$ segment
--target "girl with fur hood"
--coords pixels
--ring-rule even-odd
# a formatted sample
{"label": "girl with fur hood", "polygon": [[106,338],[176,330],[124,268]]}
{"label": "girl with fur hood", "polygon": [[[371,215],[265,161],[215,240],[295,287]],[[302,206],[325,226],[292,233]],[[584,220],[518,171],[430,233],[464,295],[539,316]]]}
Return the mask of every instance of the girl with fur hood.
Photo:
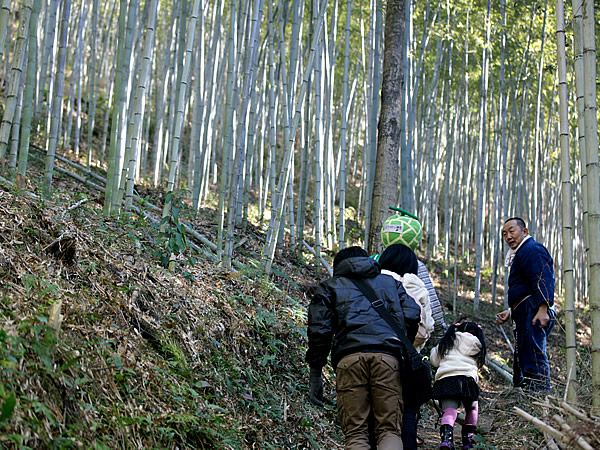
{"label": "girl with fur hood", "polygon": [[[433,317],[429,293],[424,283],[417,275],[419,269],[417,257],[413,250],[404,244],[392,244],[387,247],[379,257],[379,263],[381,267],[381,273],[391,276],[402,283],[406,291],[421,307],[420,320],[416,336],[413,342],[415,349],[420,352],[434,331],[435,322]],[[402,420],[402,439],[405,450],[417,449],[419,439],[417,435],[417,428],[420,406],[406,403]]]}
{"label": "girl with fur hood", "polygon": [[410,248],[402,244],[392,244],[387,247],[379,257],[379,261],[381,268],[381,273],[391,276],[402,283],[407,293],[418,303],[421,308],[421,317],[417,334],[414,340],[413,345],[418,352],[423,348],[433,332],[435,323],[433,317],[429,294],[424,282],[417,276],[418,270],[418,263],[416,255]]}
{"label": "girl with fur hood", "polygon": [[441,440],[440,449],[447,450],[454,449],[453,438],[453,429],[458,413],[458,408],[462,402],[465,408],[465,420],[462,429],[462,449],[472,449],[475,445],[474,436],[478,418],[478,399],[480,390],[478,384],[478,369],[482,367],[485,361],[486,351],[484,336],[481,327],[473,322],[463,322],[451,326],[431,353],[430,359],[432,366],[438,367],[432,393],[433,398],[439,400],[443,414],[441,422],[440,435]]}

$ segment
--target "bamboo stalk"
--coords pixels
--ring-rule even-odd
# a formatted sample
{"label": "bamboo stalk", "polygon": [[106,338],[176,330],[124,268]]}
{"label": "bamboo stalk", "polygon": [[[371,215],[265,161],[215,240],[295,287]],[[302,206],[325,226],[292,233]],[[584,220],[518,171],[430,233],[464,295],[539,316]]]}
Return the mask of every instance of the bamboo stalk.
{"label": "bamboo stalk", "polygon": [[[571,405],[570,406],[567,402],[561,401],[560,405],[564,410],[578,418],[578,419],[583,420],[588,422],[592,422],[592,418],[588,415],[578,410]],[[598,420],[597,417],[596,420]]]}
{"label": "bamboo stalk", "polygon": [[513,378],[511,374],[510,374],[496,363],[492,360],[490,358],[486,358],[486,361],[487,365],[495,370],[504,378],[510,383],[512,384],[513,380]]}
{"label": "bamboo stalk", "polygon": [[551,417],[556,423],[560,425],[562,431],[566,432],[573,440],[578,446],[584,450],[593,450],[593,447],[581,436],[576,433],[566,422],[562,417],[556,414]]}
{"label": "bamboo stalk", "polygon": [[19,24],[18,35],[14,53],[11,63],[12,63],[10,74],[6,90],[6,100],[4,104],[4,109],[0,125],[0,162],[4,159],[9,143],[11,133],[11,129],[15,118],[23,69],[25,64],[25,59],[29,28],[29,22],[33,5],[33,0],[27,0],[22,3],[21,19]]}
{"label": "bamboo stalk", "polygon": [[514,353],[514,348],[507,335],[502,326],[503,325],[497,325],[500,330],[502,333],[512,353]]}
{"label": "bamboo stalk", "polygon": [[9,28],[8,23],[11,7],[11,0],[2,0],[0,4],[0,65],[4,55],[5,42],[7,33]]}
{"label": "bamboo stalk", "polygon": [[594,5],[594,0],[584,0],[583,29],[583,49],[585,92],[584,100],[585,104],[584,114],[585,118],[585,133],[587,160],[588,221],[589,226],[588,241],[589,248],[587,261],[589,268],[589,301],[592,324],[592,404],[596,411],[600,411],[600,194],[600,168],[598,150],[597,96],[596,81],[597,70]]}
{"label": "bamboo stalk", "polygon": [[556,24],[560,107],[559,111],[560,125],[561,167],[562,196],[561,200],[562,210],[562,252],[563,256],[562,261],[563,279],[565,304],[564,309],[565,316],[566,346],[568,374],[567,379],[567,395],[570,402],[574,403],[576,399],[577,386],[576,355],[577,351],[576,344],[576,319],[575,302],[574,273],[573,262],[574,258],[573,247],[573,232],[572,193],[570,166],[569,123],[566,53],[565,45],[564,6],[563,0],[556,0]]}
{"label": "bamboo stalk", "polygon": [[514,409],[518,415],[525,419],[531,423],[540,431],[546,433],[550,435],[554,438],[566,444],[571,444],[572,442],[570,438],[566,436],[558,430],[547,424],[538,418],[531,415],[519,408],[515,406]]}
{"label": "bamboo stalk", "polygon": [[[320,262],[325,268],[330,276],[333,276],[333,271],[329,264],[319,255],[318,259],[319,258]],[[303,241],[303,245],[317,258],[317,254],[315,250],[305,241]]]}

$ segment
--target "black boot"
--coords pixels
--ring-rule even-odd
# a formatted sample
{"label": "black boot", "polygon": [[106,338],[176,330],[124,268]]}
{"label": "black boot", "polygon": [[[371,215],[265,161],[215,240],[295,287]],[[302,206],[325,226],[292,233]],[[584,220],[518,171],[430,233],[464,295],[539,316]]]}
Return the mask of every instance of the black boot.
{"label": "black boot", "polygon": [[440,427],[440,437],[441,439],[440,450],[454,450],[453,437],[453,426],[445,424]]}
{"label": "black boot", "polygon": [[463,450],[470,449],[474,448],[476,444],[475,439],[476,425],[462,425],[462,440]]}

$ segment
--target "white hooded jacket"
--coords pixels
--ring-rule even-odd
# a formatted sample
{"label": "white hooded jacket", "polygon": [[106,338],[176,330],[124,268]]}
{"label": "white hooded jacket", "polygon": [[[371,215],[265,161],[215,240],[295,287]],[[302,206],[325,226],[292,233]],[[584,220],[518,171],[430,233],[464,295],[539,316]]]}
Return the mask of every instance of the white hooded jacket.
{"label": "white hooded jacket", "polygon": [[380,273],[392,276],[402,283],[407,293],[418,303],[421,308],[421,318],[417,334],[413,343],[416,350],[420,351],[430,337],[434,330],[435,323],[433,317],[428,290],[422,280],[416,275],[407,272],[403,277],[389,270],[383,269]]}
{"label": "white hooded jacket", "polygon": [[477,363],[475,357],[480,351],[482,346],[478,338],[470,333],[457,331],[453,348],[440,360],[438,353],[438,345],[433,349],[430,356],[431,364],[435,367],[439,367],[435,377],[436,381],[446,377],[463,375],[472,377],[477,383],[479,379]]}

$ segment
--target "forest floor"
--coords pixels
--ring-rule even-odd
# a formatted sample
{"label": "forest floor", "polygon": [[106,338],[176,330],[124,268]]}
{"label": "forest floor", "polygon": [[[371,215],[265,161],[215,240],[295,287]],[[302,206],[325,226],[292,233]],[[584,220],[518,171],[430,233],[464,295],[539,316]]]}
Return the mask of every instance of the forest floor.
{"label": "forest floor", "polygon": [[[159,260],[168,261],[172,243],[183,236],[160,233],[157,226],[141,215],[103,216],[103,195],[66,175],[57,174],[50,194],[42,195],[40,169],[32,166],[27,180],[17,187],[0,187],[0,448],[341,448],[341,433],[335,417],[334,376],[326,369],[326,407],[321,409],[309,404],[307,390],[308,371],[303,359],[306,348],[306,310],[312,290],[326,274],[316,275],[310,255],[296,255],[285,243],[277,250],[273,276],[269,281],[257,278],[266,225],[257,221],[240,230],[236,250],[237,271],[222,270],[208,250],[198,254],[189,248],[172,262],[173,270],[166,269]],[[482,370],[478,448],[555,448],[556,444],[515,413],[515,406],[549,423],[549,417],[561,411],[557,405],[565,394],[566,358],[560,301],[558,321],[547,343],[554,383],[550,396],[535,396],[512,388],[507,380],[486,365]],[[429,265],[448,323],[468,317],[484,326],[490,358],[508,366],[512,364],[510,345],[493,319],[500,306],[493,306],[489,273],[484,275],[479,313],[473,314],[474,264],[461,263],[458,268],[459,288],[454,315],[444,261],[430,260]],[[590,322],[588,310],[578,310],[579,383],[579,410],[591,405]],[[216,242],[217,213],[208,206],[192,217],[183,210],[179,217],[212,242]],[[437,448],[439,415],[430,404],[423,408],[418,434],[426,441],[422,448]],[[574,431],[600,446],[598,421],[573,423]],[[162,207],[162,192],[138,185],[139,197],[146,200],[146,213],[152,213],[149,202]],[[572,448],[571,443],[559,443],[561,448]],[[502,287],[498,286],[498,299],[503,297]]]}

